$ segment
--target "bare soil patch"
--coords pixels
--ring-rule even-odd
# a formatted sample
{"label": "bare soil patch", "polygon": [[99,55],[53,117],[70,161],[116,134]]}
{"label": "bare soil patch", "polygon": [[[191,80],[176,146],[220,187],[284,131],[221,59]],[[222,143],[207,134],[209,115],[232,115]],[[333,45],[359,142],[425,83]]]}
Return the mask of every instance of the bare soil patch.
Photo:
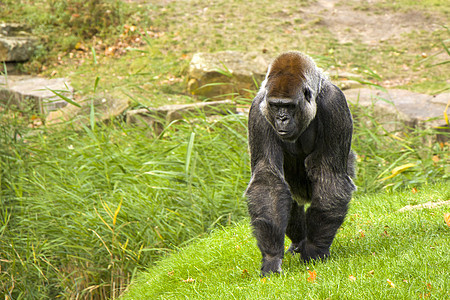
{"label": "bare soil patch", "polygon": [[[385,11],[379,8],[367,9],[357,6],[363,2],[367,3],[367,1],[318,0],[305,9],[304,13],[309,13],[321,20],[318,24],[327,27],[330,32],[336,36],[340,43],[346,43],[354,41],[360,41],[369,44],[374,44],[394,38],[399,37],[403,34],[418,31],[432,31],[440,29],[445,22],[439,17],[416,11],[399,12]],[[368,1],[374,4],[376,1]]]}

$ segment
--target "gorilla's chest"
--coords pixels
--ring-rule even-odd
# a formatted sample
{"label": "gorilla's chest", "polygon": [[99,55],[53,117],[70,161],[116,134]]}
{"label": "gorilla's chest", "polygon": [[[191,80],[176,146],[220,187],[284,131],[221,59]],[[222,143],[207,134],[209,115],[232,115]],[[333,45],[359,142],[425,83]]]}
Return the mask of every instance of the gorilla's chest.
{"label": "gorilla's chest", "polygon": [[288,155],[285,156],[284,167],[284,173],[285,179],[288,184],[290,188],[291,193],[294,199],[302,206],[305,202],[310,202],[311,188],[311,183],[307,176],[304,164],[304,162],[306,155],[302,153],[295,156],[295,157]]}

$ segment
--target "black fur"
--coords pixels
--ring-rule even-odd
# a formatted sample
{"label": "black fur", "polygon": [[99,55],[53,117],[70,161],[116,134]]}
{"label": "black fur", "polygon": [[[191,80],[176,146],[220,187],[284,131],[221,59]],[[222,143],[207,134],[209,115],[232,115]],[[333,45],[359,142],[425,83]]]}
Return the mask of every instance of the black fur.
{"label": "black fur", "polygon": [[[284,253],[284,239],[286,234],[292,242],[288,252],[300,254],[303,261],[314,259],[323,259],[329,256],[329,250],[335,235],[345,218],[352,193],[355,187],[350,177],[354,175],[354,155],[350,148],[353,128],[351,115],[344,94],[326,78],[314,65],[310,66],[310,58],[294,51],[288,55],[294,55],[294,63],[289,62],[289,77],[292,73],[293,65],[298,64],[297,72],[301,73],[293,81],[283,75],[283,57],[279,57],[271,67],[277,71],[277,76],[271,76],[270,69],[261,89],[253,101],[249,115],[249,143],[251,158],[252,177],[246,192],[248,199],[248,208],[255,237],[262,254],[261,275],[281,272],[281,264]],[[319,76],[313,80],[318,82],[316,92],[308,80],[308,76]],[[316,108],[312,115],[307,113],[307,106],[315,101]],[[305,213],[304,206],[307,202],[311,204]],[[309,99],[311,89],[315,99]],[[274,86],[282,89],[281,96]]]}

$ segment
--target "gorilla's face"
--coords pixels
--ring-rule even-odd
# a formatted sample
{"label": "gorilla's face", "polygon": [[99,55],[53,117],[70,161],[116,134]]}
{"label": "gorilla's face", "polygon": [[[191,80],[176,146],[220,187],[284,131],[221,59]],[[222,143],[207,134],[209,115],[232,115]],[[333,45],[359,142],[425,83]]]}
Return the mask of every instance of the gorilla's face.
{"label": "gorilla's face", "polygon": [[261,104],[261,110],[266,119],[272,126],[279,137],[283,140],[291,142],[295,142],[302,133],[303,133],[315,116],[316,110],[316,104],[313,98],[311,100],[311,92],[308,88],[304,88],[292,98],[285,98],[271,97],[266,95],[265,99]]}

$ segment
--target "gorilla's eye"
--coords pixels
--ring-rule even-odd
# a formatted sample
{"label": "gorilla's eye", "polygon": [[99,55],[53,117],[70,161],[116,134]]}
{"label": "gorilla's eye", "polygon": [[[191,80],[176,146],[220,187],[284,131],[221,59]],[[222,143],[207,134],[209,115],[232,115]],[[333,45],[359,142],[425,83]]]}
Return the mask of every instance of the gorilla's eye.
{"label": "gorilla's eye", "polygon": [[309,102],[311,101],[312,95],[311,90],[309,88],[305,88],[304,93],[305,99]]}
{"label": "gorilla's eye", "polygon": [[268,101],[269,108],[273,110],[277,110],[284,109],[293,110],[296,108],[296,104],[289,101],[290,102],[282,101]]}

